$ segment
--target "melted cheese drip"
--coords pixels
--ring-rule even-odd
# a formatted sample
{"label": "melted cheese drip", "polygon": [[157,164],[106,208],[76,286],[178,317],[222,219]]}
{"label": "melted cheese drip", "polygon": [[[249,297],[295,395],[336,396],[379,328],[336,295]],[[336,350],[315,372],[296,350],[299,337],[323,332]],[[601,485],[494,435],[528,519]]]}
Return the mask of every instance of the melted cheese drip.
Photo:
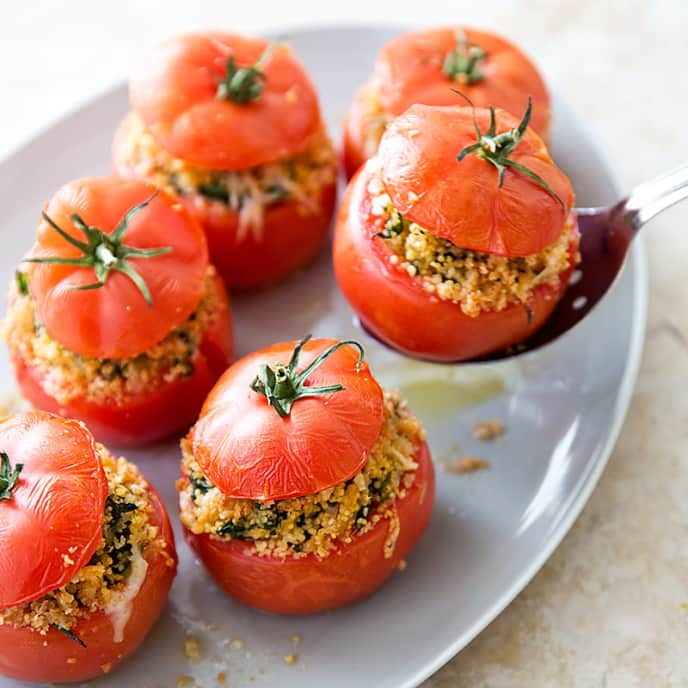
{"label": "melted cheese drip", "polygon": [[132,559],[130,572],[123,589],[113,594],[112,598],[105,611],[110,618],[113,628],[113,642],[118,643],[122,642],[124,635],[124,629],[131,615],[133,603],[141,588],[146,577],[148,562],[143,558],[139,546],[133,546],[132,551]]}

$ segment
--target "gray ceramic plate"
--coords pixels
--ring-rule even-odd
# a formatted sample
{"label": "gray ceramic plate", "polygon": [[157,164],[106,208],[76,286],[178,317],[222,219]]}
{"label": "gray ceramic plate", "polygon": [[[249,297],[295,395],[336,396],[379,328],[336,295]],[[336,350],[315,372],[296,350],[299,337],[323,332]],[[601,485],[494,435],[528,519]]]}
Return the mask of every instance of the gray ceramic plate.
{"label": "gray ceramic plate", "polygon": [[[228,684],[239,686],[290,686],[342,688],[357,685],[396,688],[416,686],[460,650],[506,606],[540,568],[572,524],[597,482],[620,430],[637,373],[645,323],[646,277],[643,249],[636,243],[626,270],[613,292],[584,324],[550,348],[517,361],[473,367],[447,367],[408,361],[385,350],[358,331],[333,279],[327,250],[316,265],[270,290],[235,300],[235,311],[240,355],[278,340],[300,338],[306,331],[322,336],[357,337],[366,345],[371,366],[385,385],[399,387],[425,423],[435,459],[474,453],[490,460],[489,470],[461,477],[438,470],[438,497],[431,527],[408,561],[408,567],[371,598],[343,610],[311,617],[279,618],[247,609],[220,594],[179,538],[181,567],[164,617],[138,654],[114,675],[98,680],[97,686],[174,686],[179,675],[192,675],[198,685],[213,686],[218,672],[226,671]],[[64,181],[88,174],[108,172],[110,139],[115,126],[128,107],[124,86],[108,93],[52,127],[1,165],[2,248],[0,282],[7,283],[20,256],[30,246],[41,204]],[[357,27],[290,32],[286,37],[309,69],[319,89],[328,122],[335,132],[355,87],[368,75],[376,51],[397,32],[389,28]],[[616,198],[618,189],[605,158],[563,98],[554,98],[553,155],[572,179],[581,205],[603,204]],[[175,444],[130,453],[164,496],[173,518],[177,511],[174,488],[179,456]],[[470,437],[472,420],[498,417],[508,428],[500,442],[479,445]],[[185,633],[201,638],[202,660],[188,661],[182,651]],[[0,370],[4,389],[11,389],[11,375],[4,354]],[[293,651],[300,657],[296,665],[287,666],[282,657]],[[302,636],[297,649],[292,649],[292,635]],[[0,678],[2,688],[16,685]]]}

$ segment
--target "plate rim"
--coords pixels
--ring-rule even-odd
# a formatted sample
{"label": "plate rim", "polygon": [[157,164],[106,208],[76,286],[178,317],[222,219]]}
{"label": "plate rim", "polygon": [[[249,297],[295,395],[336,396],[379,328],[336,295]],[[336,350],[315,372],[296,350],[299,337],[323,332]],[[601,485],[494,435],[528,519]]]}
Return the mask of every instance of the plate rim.
{"label": "plate rim", "polygon": [[[398,688],[416,688],[445,665],[492,623],[526,587],[549,559],[577,520],[596,487],[609,461],[626,419],[640,369],[646,330],[649,289],[647,253],[642,235],[635,240],[624,270],[632,270],[633,282],[631,332],[623,376],[614,406],[613,421],[597,459],[590,467],[576,493],[572,495],[556,527],[545,538],[539,552],[512,583],[472,625],[400,684]],[[48,136],[57,127],[125,87],[128,81],[118,79],[91,94],[22,138],[0,157],[0,168],[10,166],[30,148]],[[278,38],[292,34],[309,34],[326,32],[375,31],[395,31],[400,33],[415,28],[423,28],[426,24],[411,25],[392,22],[374,22],[358,21],[312,23],[288,22],[279,30],[267,24],[264,31],[255,31],[266,36]],[[597,152],[619,199],[623,192],[617,165],[613,165],[607,148],[575,108],[571,108],[571,114]],[[547,84],[549,91],[568,103],[551,79]]]}

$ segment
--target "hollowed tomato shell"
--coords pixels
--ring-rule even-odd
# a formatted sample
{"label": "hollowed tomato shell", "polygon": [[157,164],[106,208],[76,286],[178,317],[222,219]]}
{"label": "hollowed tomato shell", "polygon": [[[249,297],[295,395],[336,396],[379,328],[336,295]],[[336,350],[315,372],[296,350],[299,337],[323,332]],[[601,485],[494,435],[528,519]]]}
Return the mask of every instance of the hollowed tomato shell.
{"label": "hollowed tomato shell", "polygon": [[425,290],[421,278],[410,276],[403,267],[390,263],[391,251],[381,239],[374,236],[383,229],[383,218],[372,213],[371,196],[368,187],[370,179],[370,162],[352,180],[341,205],[335,232],[334,249],[334,268],[340,288],[365,327],[383,342],[402,352],[415,357],[442,362],[452,362],[480,357],[523,341],[535,333],[546,321],[556,306],[568,283],[575,261],[579,239],[575,223],[569,248],[570,267],[559,276],[558,284],[542,284],[533,289],[527,303],[531,313],[530,318],[524,305],[513,304],[500,311],[485,311],[476,317],[466,315],[458,304],[440,299]]}
{"label": "hollowed tomato shell", "polygon": [[177,36],[162,43],[148,55],[133,76],[130,83],[130,97],[133,108],[141,117],[158,144],[175,156],[201,167],[226,170],[242,170],[290,155],[301,149],[319,127],[320,113],[316,93],[304,69],[286,45],[276,44],[261,69],[265,76],[264,88],[257,100],[242,104],[217,97],[218,83],[225,74],[228,58],[233,57],[238,68],[253,65],[268,47],[267,40],[228,33],[211,32]]}
{"label": "hollowed tomato shell", "polygon": [[216,284],[219,296],[218,307],[200,344],[200,352],[195,363],[194,371],[188,378],[177,378],[127,397],[118,403],[108,399],[98,402],[84,398],[76,398],[66,403],[61,403],[45,391],[42,372],[28,364],[17,351],[13,353],[11,359],[18,385],[24,397],[36,407],[67,417],[77,418],[85,422],[99,441],[112,446],[140,446],[186,431],[195,420],[209,391],[227,367],[234,354],[232,323],[228,300],[221,279],[217,275]]}
{"label": "hollowed tomato shell", "polygon": [[[229,289],[246,289],[261,286],[278,280],[314,259],[324,244],[333,216],[337,193],[336,181],[321,188],[318,197],[307,207],[297,200],[269,204],[264,209],[262,229],[258,232],[251,229],[243,232],[239,230],[239,215],[228,204],[196,194],[179,195],[179,200],[200,223],[205,231],[211,260]],[[131,114],[122,121],[113,143],[113,167],[115,174],[123,178],[142,179],[140,170],[124,161],[120,152],[125,145]]]}
{"label": "hollowed tomato shell", "polygon": [[172,530],[167,513],[157,493],[152,486],[148,485],[149,494],[153,507],[151,518],[152,524],[158,527],[159,537],[142,552],[148,564],[147,573],[141,588],[133,602],[130,616],[124,628],[122,642],[114,642],[111,618],[103,611],[96,612],[78,621],[71,631],[88,646],[84,649],[76,642],[54,628],[50,628],[45,636],[26,628],[16,628],[9,625],[0,625],[0,674],[22,681],[59,683],[88,680],[108,673],[133,653],[141,644],[161,614],[176,573],[177,559]]}
{"label": "hollowed tomato shell", "polygon": [[[574,193],[568,178],[553,162],[542,139],[529,127],[509,157],[511,161],[520,164],[541,177],[559,197],[561,204],[551,194],[522,172],[511,168],[506,169],[501,188],[498,182],[498,171],[494,165],[471,152],[459,162],[456,155],[477,141],[473,117],[482,133],[489,129],[490,115],[489,110],[464,107],[438,107],[414,105],[390,124],[382,139],[378,153],[382,182],[395,208],[413,222],[462,248],[509,257],[526,256],[540,252],[558,238],[573,205]],[[496,112],[497,134],[517,128],[521,120],[499,108]]]}
{"label": "hollowed tomato shell", "polygon": [[391,575],[409,553],[426,529],[430,519],[435,495],[435,479],[433,465],[426,442],[421,442],[417,447],[415,460],[419,465],[415,480],[404,498],[396,501],[400,531],[391,558],[384,558],[384,546],[388,535],[389,521],[383,518],[369,531],[361,535],[354,535],[351,542],[339,544],[336,550],[323,558],[310,555],[300,558],[289,557],[261,556],[251,553],[252,543],[236,540],[224,540],[204,534],[196,535],[185,529],[185,537],[220,587],[229,595],[243,603],[256,608],[280,614],[306,614],[339,607],[367,597],[379,588]]}
{"label": "hollowed tomato shell", "polygon": [[[261,393],[252,391],[250,387],[262,364],[288,363],[297,342],[283,342],[266,348],[240,359],[225,372],[207,398],[198,421],[189,433],[193,453],[204,475],[228,497],[262,500],[280,499],[311,494],[348,480],[364,465],[381,429],[384,411],[382,390],[371,374],[364,360],[357,370],[358,351],[349,346],[342,346],[329,356],[308,376],[306,384],[314,386],[341,384],[345,389],[322,396],[300,398],[294,402],[288,415],[282,419]],[[302,350],[297,371],[303,370],[320,354],[337,341],[328,339],[314,339],[306,343]]]}
{"label": "hollowed tomato shell", "polygon": [[33,601],[65,584],[87,563],[101,541],[105,502],[107,495],[107,480],[93,437],[86,427],[77,421],[65,420],[44,412],[34,411],[15,415],[0,422],[0,449],[7,454],[12,468],[23,465],[9,498],[0,501],[0,610]]}

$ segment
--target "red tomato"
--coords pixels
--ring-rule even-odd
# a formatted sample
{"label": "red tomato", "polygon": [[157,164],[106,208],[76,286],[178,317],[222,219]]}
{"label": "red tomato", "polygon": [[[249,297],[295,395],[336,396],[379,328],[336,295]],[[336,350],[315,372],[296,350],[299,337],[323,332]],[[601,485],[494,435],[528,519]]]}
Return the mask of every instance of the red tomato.
{"label": "red tomato", "polygon": [[406,497],[396,501],[400,531],[392,556],[388,559],[384,557],[384,546],[388,533],[388,520],[382,519],[368,532],[353,537],[350,543],[341,543],[335,551],[325,558],[318,558],[312,555],[301,558],[252,555],[250,543],[238,540],[224,540],[206,535],[196,535],[185,529],[185,537],[224,591],[245,604],[274,613],[293,614],[312,613],[341,606],[369,596],[384,583],[408,554],[425,530],[429,522],[434,502],[435,485],[434,470],[427,445],[423,441],[417,448],[415,459],[419,466],[413,485],[408,489]]}
{"label": "red tomato", "polygon": [[24,465],[9,498],[0,501],[0,609],[22,605],[66,584],[88,561],[101,542],[104,508],[108,490],[106,477],[91,433],[81,423],[60,419],[44,412],[28,412],[0,421],[0,450],[8,456],[12,468]]}
{"label": "red tomato", "polygon": [[105,400],[101,403],[83,398],[77,398],[64,405],[44,391],[42,372],[29,366],[16,351],[11,357],[20,391],[34,406],[67,417],[75,417],[85,422],[99,440],[113,446],[141,446],[184,431],[194,422],[206,396],[233,356],[232,324],[228,301],[221,280],[217,276],[216,285],[220,298],[218,308],[200,345],[200,353],[195,361],[194,372],[188,378],[178,378],[128,397],[118,404]]}
{"label": "red tomato", "polygon": [[[153,507],[151,523],[159,528],[159,537],[141,553],[148,564],[145,580],[133,601],[130,617],[124,626],[122,642],[115,642],[112,620],[103,610],[93,613],[79,620],[71,631],[86,644],[85,648],[52,627],[45,636],[26,628],[0,625],[0,674],[23,681],[52,682],[82,681],[108,673],[136,650],[143,641],[162,611],[176,572],[177,557],[170,522],[161,500],[152,486],[148,485],[149,496]],[[55,442],[63,442],[62,428],[73,434],[72,427],[79,428],[82,433],[90,438],[90,434],[80,424],[52,417],[47,414],[31,414],[52,425],[49,444],[37,445],[34,441],[32,448],[39,466],[44,466],[46,460],[57,460],[69,471],[68,456],[74,461],[81,458],[81,447],[76,444],[69,448],[70,454],[54,450]],[[73,487],[68,495],[61,495],[66,489],[57,482],[49,497],[69,498],[75,505],[67,508],[50,503],[50,525],[60,516],[71,526],[73,542],[78,540],[87,521],[75,521],[75,508],[79,503],[92,501],[94,492],[85,485]],[[35,527],[34,539],[21,538],[21,546],[15,546],[9,555],[14,563],[18,552],[26,550],[30,543],[48,540],[52,543],[53,531]],[[98,542],[102,537],[103,509],[88,523],[97,526]],[[48,503],[45,493],[35,493],[43,506]],[[11,501],[0,503],[0,519],[3,509]],[[61,568],[65,562],[53,554]],[[54,549],[50,547],[44,550],[52,555]],[[70,573],[61,585],[69,581]],[[24,454],[22,458],[29,458],[31,454]],[[28,473],[26,466],[21,475]],[[58,480],[66,481],[62,474]]]}
{"label": "red tomato", "polygon": [[[457,48],[457,31],[452,26],[411,32],[399,36],[384,47],[377,57],[371,82],[378,88],[381,109],[391,117],[397,116],[416,103],[431,105],[455,105],[458,101],[453,89],[461,90],[479,107],[495,106],[517,114],[525,110],[528,96],[533,100],[532,127],[545,138],[550,117],[550,100],[544,83],[536,67],[518,48],[503,38],[492,33],[471,29],[464,29],[466,41],[485,51],[486,57],[477,64],[483,78],[470,82],[450,77],[443,70],[446,56]],[[347,175],[351,176],[370,155],[365,146],[364,107],[365,95],[362,89],[357,94],[344,123],[344,149]]]}
{"label": "red tomato", "polygon": [[[462,248],[509,257],[525,256],[540,252],[559,237],[574,200],[573,190],[567,177],[553,162],[541,138],[528,128],[509,158],[540,176],[561,199],[563,206],[548,192],[523,173],[512,169],[506,169],[502,186],[498,186],[498,173],[495,167],[475,154],[469,154],[459,163],[457,153],[477,142],[473,116],[482,133],[488,130],[490,118],[489,110],[461,107],[438,107],[414,105],[389,126],[381,142],[378,155],[382,168],[382,181],[394,207],[412,221]],[[497,134],[517,128],[520,120],[503,110],[496,110]]]}
{"label": "red tomato", "polygon": [[[170,331],[185,320],[197,306],[203,293],[208,262],[207,246],[201,227],[177,201],[161,192],[151,202],[130,220],[123,238],[123,244],[139,249],[170,248],[169,253],[145,258],[133,258],[128,261],[147,285],[152,301],[150,305],[134,281],[120,271],[112,271],[101,288],[86,290],[73,289],[97,282],[93,267],[58,264],[31,264],[27,273],[39,320],[53,338],[75,353],[98,358],[123,358],[135,356],[161,341]],[[75,225],[71,216],[76,213],[86,223],[110,235],[131,208],[151,197],[156,188],[142,182],[100,177],[83,179],[64,185],[45,207],[45,212],[61,229],[76,239],[85,242],[85,236]],[[31,258],[74,259],[83,255],[82,251],[68,242],[43,218],[39,223],[37,240],[31,252]]]}
{"label": "red tomato", "polygon": [[304,70],[287,46],[280,44],[274,46],[259,69],[264,75],[262,94],[250,102],[242,103],[218,96],[218,83],[226,77],[228,59],[233,58],[238,68],[250,67],[265,53],[268,43],[262,39],[217,32],[182,35],[172,38],[157,47],[133,77],[130,84],[130,96],[132,104],[157,142],[172,154],[200,167],[228,170],[241,170],[295,154],[320,127],[320,114],[316,93]]}
{"label": "red tomato", "polygon": [[[528,303],[530,318],[524,305],[513,304],[500,311],[485,311],[476,317],[465,315],[458,304],[439,299],[425,290],[420,278],[411,276],[399,265],[389,263],[391,251],[382,240],[374,236],[383,229],[384,219],[372,213],[369,189],[370,164],[363,167],[351,182],[342,203],[335,233],[334,250],[335,273],[341,289],[367,329],[384,342],[407,354],[436,361],[456,361],[478,357],[521,342],[536,332],[551,314],[568,283],[573,267],[561,273],[558,285],[542,284],[532,290]],[[570,262],[573,266],[579,239],[578,232],[574,229],[569,250]]]}
{"label": "red tomato", "polygon": [[[249,387],[263,365],[288,364],[297,342],[284,342],[252,353],[233,364],[220,379],[207,398],[198,421],[190,433],[193,453],[205,476],[227,496],[257,500],[280,499],[314,493],[348,480],[364,465],[382,427],[384,408],[382,390],[370,373],[364,361],[357,369],[358,351],[347,345],[336,350],[307,376],[307,386],[342,384],[344,389],[324,396],[302,398],[294,403],[288,416],[281,418],[264,396]],[[337,341],[326,339],[309,340],[303,347],[297,370],[301,371]]]}

